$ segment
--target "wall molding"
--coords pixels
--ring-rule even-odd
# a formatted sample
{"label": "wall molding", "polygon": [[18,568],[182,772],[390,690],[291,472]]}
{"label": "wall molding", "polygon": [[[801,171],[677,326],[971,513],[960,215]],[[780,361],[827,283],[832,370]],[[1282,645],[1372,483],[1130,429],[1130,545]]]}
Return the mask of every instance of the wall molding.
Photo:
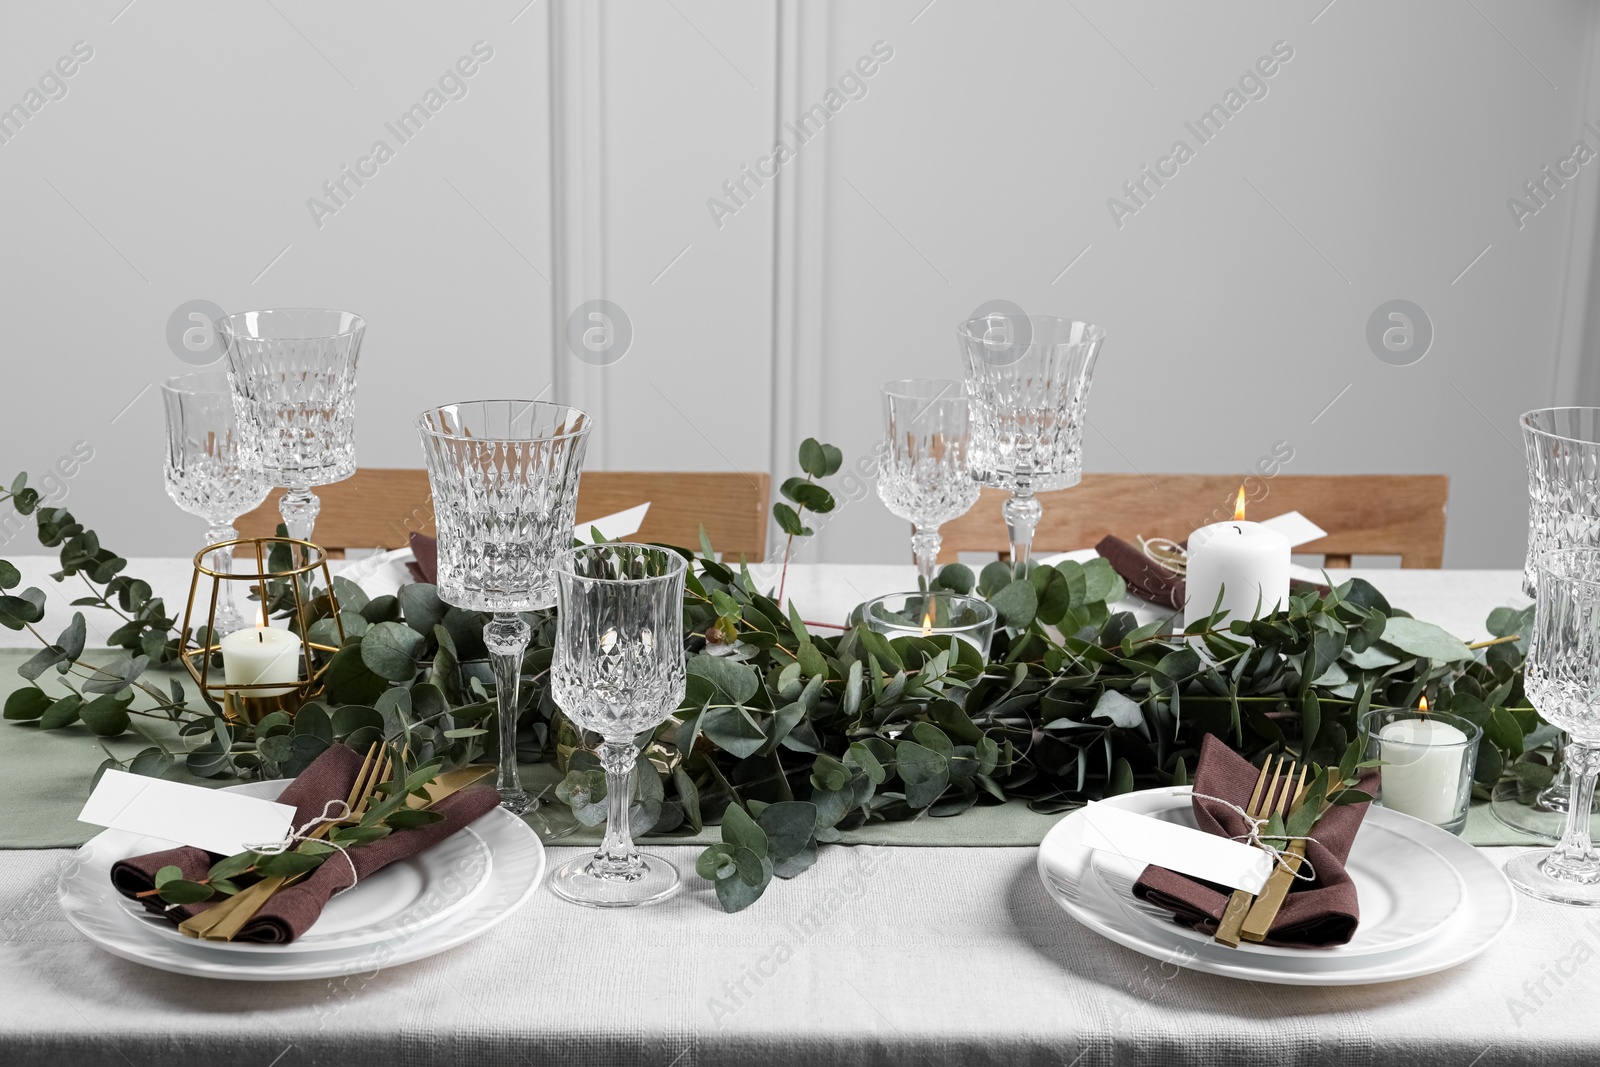
{"label": "wall molding", "polygon": [[[1563,277],[1564,281],[1557,347],[1548,402],[1557,405],[1600,405],[1600,297],[1594,290],[1600,282],[1600,182],[1593,178],[1580,184],[1570,223]],[[1580,107],[1584,122],[1600,122],[1600,83],[1596,68],[1600,53],[1600,22],[1590,8]]]}
{"label": "wall molding", "polygon": [[548,0],[551,131],[552,353],[552,399],[584,409],[598,422],[587,447],[586,462],[593,470],[606,468],[610,435],[604,368],[591,366],[573,357],[566,346],[567,317],[580,303],[606,295],[605,125],[604,6],[586,0]]}
{"label": "wall molding", "polygon": [[[791,469],[800,440],[822,431],[825,391],[820,359],[825,338],[826,292],[824,270],[827,223],[828,138],[822,137],[807,145],[776,177],[773,244],[772,400],[769,469],[777,473]],[[816,87],[828,80],[830,14],[831,0],[777,0],[776,63],[777,80],[772,128],[773,142],[794,140],[782,123],[803,111],[816,96]]]}

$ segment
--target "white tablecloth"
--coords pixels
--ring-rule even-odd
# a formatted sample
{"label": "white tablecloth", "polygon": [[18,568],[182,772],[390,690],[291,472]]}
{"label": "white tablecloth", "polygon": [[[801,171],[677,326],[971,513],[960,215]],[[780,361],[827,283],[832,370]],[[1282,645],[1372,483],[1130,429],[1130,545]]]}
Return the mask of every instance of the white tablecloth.
{"label": "white tablecloth", "polygon": [[[1523,899],[1513,930],[1479,959],[1447,973],[1378,987],[1307,989],[1249,984],[1165,967],[1079,928],[1050,901],[1034,874],[1032,849],[825,848],[816,867],[737,916],[722,915],[708,886],[691,874],[696,849],[661,849],[686,874],[687,892],[656,908],[597,913],[567,905],[544,890],[492,934],[430,960],[340,980],[268,985],[222,983],[167,975],[104,955],[75,933],[54,903],[54,875],[64,851],[0,853],[0,1064],[339,1064],[649,1064],[665,1067],[720,1064],[1045,1064],[1062,1067],[1144,1063],[1406,1065],[1593,1064],[1600,1055],[1600,916]],[[1396,603],[1467,638],[1482,636],[1482,619],[1494,605],[1521,603],[1516,572],[1362,571]],[[909,567],[818,566],[793,569],[790,590],[812,620],[836,619],[861,599],[911,584]],[[132,569],[173,597],[184,565],[135,560]],[[561,863],[576,850],[556,847],[551,859]],[[1494,849],[1501,863],[1518,850]]]}

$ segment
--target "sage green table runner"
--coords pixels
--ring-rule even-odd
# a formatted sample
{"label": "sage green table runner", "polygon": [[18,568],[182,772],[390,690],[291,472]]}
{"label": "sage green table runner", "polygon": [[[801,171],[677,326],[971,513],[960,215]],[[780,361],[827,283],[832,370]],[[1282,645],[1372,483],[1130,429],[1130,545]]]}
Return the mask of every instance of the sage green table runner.
{"label": "sage green table runner", "polygon": [[[88,794],[91,780],[108,751],[125,760],[151,743],[132,731],[114,739],[97,738],[82,724],[41,732],[34,723],[0,723],[0,810],[7,814],[0,822],[0,849],[34,849],[68,847],[84,843],[100,830],[76,819]],[[924,847],[1028,847],[1036,845],[1061,816],[1034,813],[1019,801],[1001,805],[976,807],[954,818],[924,817],[907,822],[875,824],[845,835],[846,843]],[[1493,818],[1486,804],[1474,805],[1464,838],[1477,846],[1540,844],[1537,840],[1515,833]],[[0,649],[0,699],[25,683],[14,672],[33,653],[17,649]],[[525,783],[551,797],[559,777],[553,766],[524,765]],[[175,726],[157,718],[140,721],[155,738],[180,753],[185,750]],[[705,844],[720,841],[720,830],[712,826],[698,835],[676,834],[643,838],[665,844]],[[584,829],[563,840],[562,844],[599,843],[601,831]],[[206,786],[234,785],[233,780],[205,780],[178,770],[173,778]],[[184,671],[170,673],[193,695],[195,689]],[[153,671],[149,677],[164,684],[167,674]]]}

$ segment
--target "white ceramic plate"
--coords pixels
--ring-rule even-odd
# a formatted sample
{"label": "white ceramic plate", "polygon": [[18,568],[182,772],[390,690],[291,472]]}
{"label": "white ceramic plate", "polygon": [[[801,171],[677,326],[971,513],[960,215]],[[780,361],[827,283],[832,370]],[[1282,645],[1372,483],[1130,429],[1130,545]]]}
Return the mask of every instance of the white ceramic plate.
{"label": "white ceramic plate", "polygon": [[[1266,951],[1255,945],[1248,951],[1229,949],[1197,936],[1173,922],[1154,922],[1129,905],[1094,872],[1093,851],[1081,846],[1081,813],[1070,814],[1057,823],[1040,846],[1037,867],[1047,891],[1068,914],[1088,928],[1131,949],[1172,964],[1222,976],[1270,983],[1315,986],[1372,984],[1419,976],[1456,966],[1480,954],[1511,924],[1516,910],[1515,892],[1496,865],[1478,850],[1439,828],[1387,809],[1372,807],[1352,850],[1351,868],[1365,909],[1369,888],[1365,883],[1366,849],[1390,847],[1378,840],[1389,834],[1433,853],[1456,872],[1462,891],[1461,903],[1449,920],[1425,939],[1358,955],[1344,949]],[[1190,805],[1188,786],[1141,791],[1107,801],[1130,811],[1168,811]],[[1396,885],[1409,885],[1404,873],[1391,875]]]}
{"label": "white ceramic plate", "polygon": [[[333,898],[310,929],[293,943],[296,952],[330,951],[372,944],[412,934],[445,919],[462,909],[487,886],[492,867],[492,853],[482,837],[469,827],[422,853],[394,863]],[[284,946],[244,942],[196,941],[185,936],[175,925],[119,894],[118,901],[134,921],[146,925],[160,936],[214,952],[270,954],[281,952]],[[136,855],[171,846],[168,842],[146,839],[130,843],[124,855]],[[326,862],[340,862],[335,856]]]}
{"label": "white ceramic plate", "polygon": [[[69,921],[89,940],[114,955],[157,969],[210,978],[252,981],[288,981],[342,976],[410,962],[453,948],[486,932],[518,909],[538,887],[545,870],[545,851],[536,834],[520,819],[497,807],[467,827],[488,850],[491,860],[483,886],[455,912],[428,926],[394,930],[384,939],[365,944],[306,951],[297,943],[285,946],[260,946],[256,953],[219,953],[192,939],[168,937],[130,914],[109,881],[110,865],[129,854],[134,836],[107,830],[77,850],[58,880],[58,899]],[[232,786],[231,789],[273,799],[286,784],[285,780]]]}
{"label": "white ceramic plate", "polygon": [[[1382,822],[1365,819],[1346,867],[1357,885],[1362,920],[1349,944],[1322,952],[1342,959],[1377,954],[1415,944],[1435,935],[1448,923],[1462,902],[1465,888],[1459,873],[1434,850]],[[1132,889],[1144,865],[1106,851],[1095,851],[1089,863],[1112,897],[1142,921],[1157,926],[1163,934],[1173,931],[1197,945],[1212,943],[1210,937],[1174,923],[1168,911],[1133,897]],[[1121,808],[1193,828],[1196,824],[1188,794],[1176,796],[1166,789],[1135,793]],[[1243,943],[1234,951],[1254,955],[1275,955],[1293,959],[1303,958],[1308,950]]]}

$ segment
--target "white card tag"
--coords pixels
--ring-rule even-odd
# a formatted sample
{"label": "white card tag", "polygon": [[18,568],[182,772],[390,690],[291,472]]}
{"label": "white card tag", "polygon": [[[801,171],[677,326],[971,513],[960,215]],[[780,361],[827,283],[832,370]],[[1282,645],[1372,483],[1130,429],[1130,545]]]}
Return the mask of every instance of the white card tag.
{"label": "white card tag", "polygon": [[1082,843],[1089,848],[1109,852],[1143,864],[1154,864],[1197,878],[1258,894],[1273,869],[1272,857],[1258,848],[1191,828],[1123,810],[1103,803],[1090,803],[1084,813]]}
{"label": "white card tag", "polygon": [[105,772],[80,813],[79,821],[163,839],[225,855],[233,855],[253,846],[282,840],[291,828],[297,810],[292,806],[245,795],[132,774],[112,769]]}
{"label": "white card tag", "polygon": [[603,536],[609,541],[617,540],[630,536],[638,531],[642,525],[651,503],[647,502],[632,508],[585,523],[577,523],[574,528],[574,536],[585,544],[591,540],[590,527],[598,528]]}
{"label": "white card tag", "polygon": [[1292,548],[1327,536],[1327,532],[1297,511],[1292,511],[1273,518],[1261,521],[1260,525],[1275,530],[1286,538]]}

